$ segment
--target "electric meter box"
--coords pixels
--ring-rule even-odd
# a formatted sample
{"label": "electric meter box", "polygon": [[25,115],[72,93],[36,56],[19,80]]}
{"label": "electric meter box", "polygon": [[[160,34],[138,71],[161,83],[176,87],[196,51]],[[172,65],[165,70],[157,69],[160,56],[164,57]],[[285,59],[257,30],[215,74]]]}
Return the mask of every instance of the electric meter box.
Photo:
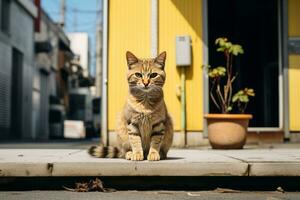
{"label": "electric meter box", "polygon": [[191,40],[189,35],[184,35],[180,36],[176,36],[176,64],[178,67],[187,66],[191,65]]}

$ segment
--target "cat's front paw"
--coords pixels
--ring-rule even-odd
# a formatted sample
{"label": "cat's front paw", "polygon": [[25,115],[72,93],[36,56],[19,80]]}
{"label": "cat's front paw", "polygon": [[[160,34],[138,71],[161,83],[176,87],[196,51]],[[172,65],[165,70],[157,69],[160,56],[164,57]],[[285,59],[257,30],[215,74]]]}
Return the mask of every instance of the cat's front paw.
{"label": "cat's front paw", "polygon": [[137,151],[139,152],[133,152],[131,158],[132,161],[139,161],[144,160],[144,156],[142,151]]}
{"label": "cat's front paw", "polygon": [[128,151],[127,153],[126,151],[125,158],[127,160],[131,160],[132,158],[132,153],[133,155],[132,151]]}
{"label": "cat's front paw", "polygon": [[147,160],[152,161],[159,161],[160,160],[160,156],[158,152],[156,151],[149,151],[149,153],[147,157]]}

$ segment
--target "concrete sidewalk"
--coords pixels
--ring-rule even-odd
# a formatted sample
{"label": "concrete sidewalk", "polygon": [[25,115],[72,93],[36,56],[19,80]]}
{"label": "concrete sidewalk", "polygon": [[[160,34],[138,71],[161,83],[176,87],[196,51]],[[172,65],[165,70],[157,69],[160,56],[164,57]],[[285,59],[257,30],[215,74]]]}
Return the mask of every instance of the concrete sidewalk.
{"label": "concrete sidewalk", "polygon": [[169,152],[169,159],[156,162],[143,161],[137,162],[127,161],[123,159],[102,159],[90,157],[85,150],[75,149],[0,149],[0,177],[37,177],[41,176],[46,177],[79,176],[300,176],[300,149],[255,149],[233,150],[178,150],[174,149]]}

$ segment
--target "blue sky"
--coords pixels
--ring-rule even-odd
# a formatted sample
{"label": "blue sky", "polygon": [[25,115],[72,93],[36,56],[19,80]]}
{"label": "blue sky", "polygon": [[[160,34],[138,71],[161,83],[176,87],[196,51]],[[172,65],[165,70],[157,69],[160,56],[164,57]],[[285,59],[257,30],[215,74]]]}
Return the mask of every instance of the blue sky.
{"label": "blue sky", "polygon": [[[102,5],[101,0],[66,0],[66,18],[65,27],[66,32],[86,32],[89,34],[91,46],[90,50],[91,54],[91,74],[94,75],[95,73],[95,53],[96,26],[98,22],[99,24],[101,14],[103,14],[98,11],[101,10]],[[41,0],[43,9],[47,12],[52,19],[57,23],[60,19],[60,0]]]}

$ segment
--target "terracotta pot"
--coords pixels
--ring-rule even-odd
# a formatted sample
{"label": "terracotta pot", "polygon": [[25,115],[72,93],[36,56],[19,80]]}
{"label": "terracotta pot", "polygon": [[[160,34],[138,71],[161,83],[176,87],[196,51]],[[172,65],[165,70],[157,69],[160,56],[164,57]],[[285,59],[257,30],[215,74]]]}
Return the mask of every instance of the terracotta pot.
{"label": "terracotta pot", "polygon": [[253,116],[249,114],[206,114],[203,116],[207,119],[208,129],[208,135],[209,141],[213,149],[242,149],[246,141],[246,137],[249,121]]}

